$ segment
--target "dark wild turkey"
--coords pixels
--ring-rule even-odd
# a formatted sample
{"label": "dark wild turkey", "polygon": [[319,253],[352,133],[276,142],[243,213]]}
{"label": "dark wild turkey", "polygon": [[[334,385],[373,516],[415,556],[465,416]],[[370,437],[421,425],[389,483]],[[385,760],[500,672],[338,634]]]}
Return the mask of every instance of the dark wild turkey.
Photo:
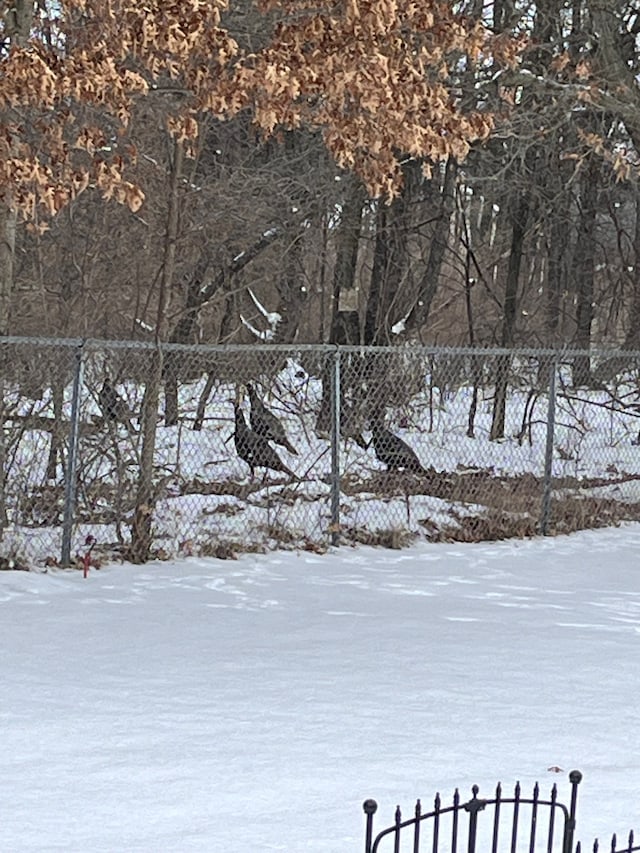
{"label": "dark wild turkey", "polygon": [[235,421],[234,442],[237,454],[250,468],[252,479],[255,473],[255,468],[262,467],[278,472],[283,472],[292,478],[297,479],[296,475],[282,462],[274,448],[271,447],[265,438],[249,428],[246,422],[244,414],[238,402],[234,402]]}
{"label": "dark wild turkey", "polygon": [[253,431],[267,440],[284,447],[290,454],[298,455],[297,450],[293,446],[288,439],[284,428],[279,420],[264,404],[258,396],[254,388],[250,383],[246,385],[249,396],[250,404],[250,423]]}
{"label": "dark wild turkey", "polygon": [[105,379],[98,395],[98,402],[105,420],[114,423],[124,423],[132,432],[136,431],[131,421],[132,414],[128,405],[124,398],[119,394],[108,379]]}
{"label": "dark wild turkey", "polygon": [[387,466],[388,471],[404,470],[414,473],[427,473],[414,450],[400,438],[384,427],[380,420],[373,420],[372,425],[372,439],[375,453],[378,460]]}

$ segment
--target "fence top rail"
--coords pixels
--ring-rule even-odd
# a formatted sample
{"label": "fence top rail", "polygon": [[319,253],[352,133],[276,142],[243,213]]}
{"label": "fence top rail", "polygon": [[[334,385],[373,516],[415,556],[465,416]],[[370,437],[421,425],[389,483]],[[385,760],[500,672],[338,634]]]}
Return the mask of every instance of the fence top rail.
{"label": "fence top rail", "polygon": [[[379,832],[376,837],[377,841],[390,834],[430,819],[441,817],[454,812],[465,812],[476,811],[473,807],[476,802],[483,810],[487,807],[509,805],[527,805],[548,807],[551,811],[560,810],[566,822],[570,817],[568,807],[563,803],[555,799],[543,799],[532,797],[493,797],[489,798],[477,797],[465,802],[461,801],[448,806],[435,808],[428,812],[421,812],[407,818],[395,822]],[[627,853],[627,849],[623,848],[616,853]]]}
{"label": "fence top rail", "polygon": [[[178,352],[206,354],[257,353],[270,353],[279,354],[308,352],[321,354],[342,353],[346,355],[384,354],[474,356],[515,356],[561,360],[575,357],[604,358],[619,358],[627,360],[640,360],[640,350],[629,350],[600,347],[588,349],[512,347],[429,346],[420,344],[403,344],[395,346],[346,346],[323,343],[287,344],[196,344],[163,343],[159,345],[164,352]],[[41,346],[67,348],[83,348],[89,351],[110,349],[154,351],[159,347],[156,343],[143,341],[90,338],[58,338],[11,336],[0,336],[0,344],[19,346]]]}

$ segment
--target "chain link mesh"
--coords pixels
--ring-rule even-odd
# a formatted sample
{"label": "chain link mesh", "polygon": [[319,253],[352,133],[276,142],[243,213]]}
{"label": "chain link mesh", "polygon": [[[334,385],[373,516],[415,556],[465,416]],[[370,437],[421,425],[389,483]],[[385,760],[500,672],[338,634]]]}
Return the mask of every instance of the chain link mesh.
{"label": "chain link mesh", "polygon": [[[402,546],[415,537],[468,541],[561,532],[640,518],[640,354],[601,354],[401,348],[263,347],[165,347],[152,448],[142,414],[157,361],[154,347],[121,343],[6,339],[0,345],[0,380],[3,400],[1,553],[3,565],[56,563],[60,560],[66,507],[71,524],[71,561],[80,560],[92,538],[108,555],[128,554],[145,455],[151,453],[152,554],[160,557],[197,554],[227,557],[245,551],[283,547],[323,551],[332,541]],[[73,386],[81,362],[75,480],[69,489]],[[336,454],[331,452],[334,424],[340,425]]]}
{"label": "chain link mesh", "polygon": [[0,397],[2,408],[2,430],[0,436],[0,524],[1,536],[0,565],[8,568],[46,559],[60,553],[65,490],[65,472],[68,461],[69,422],[76,347],[60,342],[0,341]]}

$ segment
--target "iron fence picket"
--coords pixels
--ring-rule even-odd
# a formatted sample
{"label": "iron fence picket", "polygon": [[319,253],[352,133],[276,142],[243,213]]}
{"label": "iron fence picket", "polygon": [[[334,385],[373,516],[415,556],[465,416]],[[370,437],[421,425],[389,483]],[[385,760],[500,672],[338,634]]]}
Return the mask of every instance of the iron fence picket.
{"label": "iron fence picket", "polygon": [[[555,809],[551,807],[547,840],[547,853],[552,853],[553,839],[553,834],[555,823]],[[552,786],[550,798],[552,805],[556,804],[558,795],[557,784]]]}
{"label": "iron fence picket", "polygon": [[414,837],[413,840],[413,849],[414,853],[418,853],[419,849],[420,839],[420,831],[421,821],[420,821],[422,813],[421,806],[421,801],[419,798],[416,802],[415,811]]}
{"label": "iron fence picket", "polygon": [[520,806],[520,797],[521,791],[519,782],[517,782],[515,787],[514,796],[514,803],[512,827],[511,842],[511,853],[516,853],[517,841],[518,826]]}
{"label": "iron fence picket", "polygon": [[498,849],[499,826],[502,791],[501,785],[499,782],[496,787],[495,797],[494,818],[492,837],[492,853],[497,853]]}
{"label": "iron fence picket", "polygon": [[433,814],[434,818],[433,833],[433,838],[432,853],[437,853],[438,849],[438,845],[440,824],[441,798],[437,792],[434,803],[434,810]]}
{"label": "iron fence picket", "polygon": [[537,823],[537,812],[539,792],[539,787],[537,781],[533,790],[533,798],[531,818],[531,825],[530,838],[529,853],[534,853]]}

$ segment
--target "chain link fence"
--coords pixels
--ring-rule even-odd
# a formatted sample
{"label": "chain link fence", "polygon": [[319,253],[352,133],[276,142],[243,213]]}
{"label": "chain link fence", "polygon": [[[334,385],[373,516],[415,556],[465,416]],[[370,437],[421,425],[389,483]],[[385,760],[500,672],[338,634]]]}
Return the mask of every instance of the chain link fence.
{"label": "chain link fence", "polygon": [[[185,347],[98,341],[9,339],[0,341],[1,459],[0,566],[77,564],[87,554],[145,559],[149,556],[208,555],[227,557],[244,551],[286,548],[324,551],[330,544],[363,543],[400,547],[418,536],[432,540],[469,541],[562,532],[640,519],[640,353],[422,348],[338,348],[327,346]],[[141,519],[148,526],[148,542],[137,541]]]}

